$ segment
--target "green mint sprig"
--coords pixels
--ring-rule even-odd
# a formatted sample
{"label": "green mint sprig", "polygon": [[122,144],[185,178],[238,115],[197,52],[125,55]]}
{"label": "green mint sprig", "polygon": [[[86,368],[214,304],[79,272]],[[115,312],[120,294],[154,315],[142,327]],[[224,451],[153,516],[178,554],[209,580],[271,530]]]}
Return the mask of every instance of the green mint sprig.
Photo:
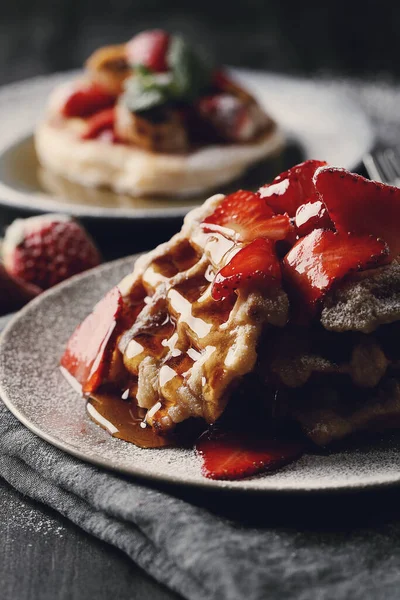
{"label": "green mint sprig", "polygon": [[180,36],[174,36],[171,40],[166,61],[170,70],[166,73],[155,73],[141,65],[134,65],[134,75],[127,80],[123,101],[129,110],[133,112],[143,112],[175,101],[190,102],[200,95],[201,91],[208,86],[211,80],[212,69],[208,62],[187,43],[185,39]]}

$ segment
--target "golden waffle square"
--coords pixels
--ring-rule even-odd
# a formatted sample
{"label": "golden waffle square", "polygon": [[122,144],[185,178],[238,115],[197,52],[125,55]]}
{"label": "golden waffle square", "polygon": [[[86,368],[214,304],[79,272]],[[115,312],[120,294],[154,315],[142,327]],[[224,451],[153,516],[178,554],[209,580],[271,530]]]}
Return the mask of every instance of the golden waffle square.
{"label": "golden waffle square", "polygon": [[124,279],[119,286],[122,296],[129,301],[130,296],[145,293],[144,305],[133,326],[121,336],[118,346],[123,355],[124,366],[138,383],[130,390],[136,397],[140,407],[147,409],[146,423],[161,432],[190,417],[201,417],[212,424],[222,414],[231,392],[243,376],[253,370],[257,359],[257,343],[267,325],[285,326],[288,316],[288,301],[285,291],[274,287],[268,292],[240,290],[235,298],[215,302],[211,296],[211,284],[217,271],[222,268],[241,246],[217,233],[205,233],[199,224],[214,210],[224,196],[216,195],[186,217],[182,230],[169,241],[138,260],[133,273]]}

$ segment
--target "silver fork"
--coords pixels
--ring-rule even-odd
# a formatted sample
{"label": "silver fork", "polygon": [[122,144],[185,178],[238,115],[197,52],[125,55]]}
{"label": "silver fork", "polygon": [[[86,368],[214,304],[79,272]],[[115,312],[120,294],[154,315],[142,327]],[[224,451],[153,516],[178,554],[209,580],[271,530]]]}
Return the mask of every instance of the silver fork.
{"label": "silver fork", "polygon": [[400,187],[400,151],[396,148],[387,148],[383,149],[375,150],[363,156],[363,163],[368,174],[371,179],[377,181]]}

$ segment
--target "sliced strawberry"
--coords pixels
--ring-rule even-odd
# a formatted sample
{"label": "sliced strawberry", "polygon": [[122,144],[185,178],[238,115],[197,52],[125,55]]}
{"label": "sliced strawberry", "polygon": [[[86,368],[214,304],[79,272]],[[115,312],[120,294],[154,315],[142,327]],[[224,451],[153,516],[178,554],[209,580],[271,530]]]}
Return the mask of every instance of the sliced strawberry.
{"label": "sliced strawberry", "polygon": [[88,119],[87,124],[87,128],[85,132],[81,135],[81,139],[85,140],[96,139],[99,135],[105,131],[109,131],[113,132],[114,125],[115,121],[115,108],[108,108],[110,109],[103,110],[97,113]]}
{"label": "sliced strawberry", "polygon": [[62,112],[63,115],[68,118],[76,117],[83,118],[87,118],[101,110],[114,106],[117,98],[106,91],[97,84],[89,84],[77,89],[75,89],[67,99],[63,107]]}
{"label": "sliced strawberry", "polygon": [[224,433],[211,437],[207,431],[197,442],[196,449],[202,460],[202,473],[206,478],[224,480],[235,480],[255,475],[259,473],[274,470],[299,458],[304,450],[304,445],[300,442],[275,439],[266,440],[238,434]]}
{"label": "sliced strawberry", "polygon": [[61,361],[61,366],[82,385],[83,394],[90,394],[98,388],[106,376],[113,347],[112,342],[115,338],[117,333],[117,324],[123,309],[123,301],[119,289],[115,287],[96,305],[92,313],[77,328],[70,339]]}
{"label": "sliced strawberry", "polygon": [[212,296],[214,300],[220,300],[229,297],[238,288],[250,283],[254,285],[263,287],[273,285],[278,285],[281,280],[281,271],[280,264],[276,255],[274,242],[270,240],[261,238],[254,241],[237,252],[233,257],[216,275],[212,287]]}
{"label": "sliced strawberry", "polygon": [[315,176],[315,183],[316,189],[326,206],[330,216],[337,230],[344,233],[351,232],[358,234],[370,234],[384,239],[388,245],[392,258],[400,254],[400,237],[399,233],[400,215],[400,189],[373,181],[351,173],[343,169],[329,167],[319,170]]}
{"label": "sliced strawberry", "polygon": [[305,236],[315,229],[333,229],[333,224],[325,206],[319,199],[314,202],[310,202],[303,204],[297,209],[295,217],[295,223],[297,234],[301,237]]}
{"label": "sliced strawberry", "polygon": [[247,103],[240,98],[232,94],[226,93],[220,93],[201,97],[196,104],[196,109],[200,115],[203,122],[212,128],[217,136],[222,139],[233,142],[242,142],[247,141],[254,137],[259,127],[258,121],[254,114],[254,106]]}
{"label": "sliced strawberry", "polygon": [[126,51],[129,62],[133,65],[141,65],[155,72],[164,72],[168,70],[167,58],[167,54],[170,41],[170,35],[162,30],[148,30],[136,35],[126,46]]}
{"label": "sliced strawberry", "polygon": [[307,202],[312,202],[318,199],[316,195],[313,179],[314,173],[318,168],[327,164],[325,161],[309,160],[293,167],[287,171],[277,176],[271,183],[260,188],[259,193],[261,197],[266,199],[268,205],[277,213],[281,214],[288,213],[289,217],[294,217],[299,206]]}
{"label": "sliced strawberry", "polygon": [[206,218],[203,223],[203,229],[208,232],[217,231],[221,231],[221,227],[225,228],[225,235],[234,237],[237,241],[250,241],[262,237],[277,240],[285,239],[289,233],[292,227],[288,215],[274,215],[272,209],[266,205],[264,201],[256,194],[249,191],[241,190],[225,197],[215,210],[213,214]]}
{"label": "sliced strawberry", "polygon": [[284,258],[283,265],[283,275],[295,293],[311,308],[334,284],[352,271],[363,270],[388,262],[388,248],[384,241],[367,235],[358,236],[350,234],[337,233],[327,230],[318,229],[313,231],[305,237],[300,239]]}

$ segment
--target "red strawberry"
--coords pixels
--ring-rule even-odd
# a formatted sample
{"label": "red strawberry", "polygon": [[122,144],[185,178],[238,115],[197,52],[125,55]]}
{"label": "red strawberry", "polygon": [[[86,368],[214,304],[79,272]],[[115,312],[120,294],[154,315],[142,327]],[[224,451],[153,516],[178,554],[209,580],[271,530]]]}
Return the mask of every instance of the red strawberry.
{"label": "red strawberry", "polygon": [[268,440],[252,438],[237,434],[223,433],[213,437],[207,432],[201,436],[196,445],[197,452],[203,460],[202,473],[207,479],[234,480],[251,476],[262,472],[274,470],[299,458],[305,449],[300,442],[275,439]]}
{"label": "red strawberry", "polygon": [[315,187],[326,206],[330,216],[337,230],[344,233],[351,232],[358,234],[369,234],[382,238],[388,244],[392,258],[400,254],[400,237],[399,233],[400,217],[400,189],[373,181],[351,173],[343,169],[329,167],[319,170],[315,176]]}
{"label": "red strawberry", "polygon": [[230,235],[239,241],[249,241],[261,237],[277,240],[281,240],[286,238],[291,229],[290,221],[288,215],[274,215],[272,209],[266,205],[264,201],[255,193],[243,190],[237,192],[227,196],[223,199],[216,209],[213,214],[206,218],[203,223],[203,229],[208,232],[215,231],[221,231],[221,227],[231,231],[224,231],[224,235]]}
{"label": "red strawberry", "polygon": [[237,252],[233,257],[216,275],[212,287],[212,296],[214,300],[220,300],[229,297],[238,288],[249,283],[255,284],[262,287],[279,284],[281,280],[281,271],[280,264],[276,255],[274,242],[270,240],[261,238],[254,241]]}
{"label": "red strawberry", "polygon": [[115,119],[115,108],[108,108],[97,113],[90,117],[87,122],[87,129],[81,136],[82,139],[87,140],[96,138],[105,131],[109,131],[113,132],[114,125]]}
{"label": "red strawberry", "polygon": [[303,204],[296,210],[295,223],[297,233],[301,238],[315,229],[333,229],[333,224],[325,206],[319,199],[314,202],[310,202]]}
{"label": "red strawberry", "polygon": [[283,275],[292,288],[309,307],[313,306],[334,284],[352,271],[363,270],[388,262],[388,248],[382,240],[366,235],[357,236],[350,234],[337,233],[327,230],[318,229],[313,231],[305,237],[300,239],[284,258],[283,265]]}
{"label": "red strawberry", "polygon": [[126,45],[126,51],[129,62],[133,65],[141,65],[155,72],[163,72],[168,71],[167,54],[170,41],[170,35],[162,30],[148,30],[137,35]]}
{"label": "red strawberry", "polygon": [[116,97],[99,86],[98,84],[91,83],[86,85],[82,84],[81,88],[74,89],[70,95],[66,100],[62,110],[63,115],[68,118],[77,117],[82,118],[86,118],[96,113],[101,110],[112,107],[116,101]]}
{"label": "red strawberry", "polygon": [[258,127],[257,121],[252,114],[250,110],[255,108],[250,106],[241,99],[231,94],[224,93],[210,96],[204,96],[197,102],[196,107],[203,121],[210,125],[217,135],[223,139],[233,142],[242,142],[251,139],[255,134]]}
{"label": "red strawberry", "polygon": [[39,294],[42,290],[36,286],[27,283],[20,279],[15,278],[8,274],[3,265],[0,263],[0,315],[2,315],[18,310],[33,298]]}
{"label": "red strawberry", "polygon": [[26,219],[17,219],[6,231],[3,246],[3,258],[5,267],[10,274],[42,288],[46,289],[76,274],[98,265],[100,261],[100,255],[93,242],[84,229],[67,215],[48,214]]}
{"label": "red strawberry", "polygon": [[277,176],[271,183],[260,188],[259,193],[262,198],[266,198],[267,203],[278,214],[288,213],[290,217],[294,217],[299,206],[305,203],[317,200],[313,179],[313,176],[316,170],[327,163],[323,161],[309,160],[293,167],[287,171]]}
{"label": "red strawberry", "polygon": [[110,363],[114,340],[119,332],[117,325],[123,309],[123,301],[119,289],[115,287],[96,305],[93,311],[77,328],[70,339],[61,361],[61,366],[77,381],[81,384],[83,393],[88,394],[93,393],[101,384],[107,376],[108,367]]}

